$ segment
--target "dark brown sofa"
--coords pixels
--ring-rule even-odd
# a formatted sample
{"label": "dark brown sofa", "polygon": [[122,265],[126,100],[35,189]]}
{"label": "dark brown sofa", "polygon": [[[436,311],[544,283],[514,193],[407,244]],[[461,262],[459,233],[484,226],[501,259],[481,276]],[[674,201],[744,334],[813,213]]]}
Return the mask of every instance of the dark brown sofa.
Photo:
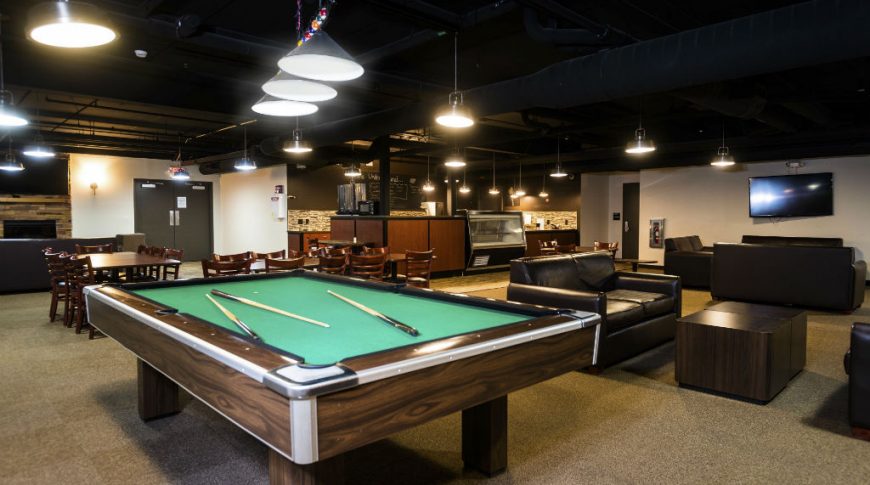
{"label": "dark brown sofa", "polygon": [[578,254],[522,258],[511,261],[510,282],[508,289],[508,300],[599,313],[602,319],[598,359],[598,367],[605,367],[619,362],[674,338],[677,317],[681,312],[681,288],[679,278],[675,276],[615,271],[612,257],[606,253],[584,253]]}
{"label": "dark brown sofa", "polygon": [[43,258],[42,251],[45,247],[50,247],[57,251],[75,252],[75,244],[91,245],[115,243],[115,237],[108,238],[70,239],[0,239],[0,293],[48,289],[50,285],[47,269]]}
{"label": "dark brown sofa", "polygon": [[855,436],[870,440],[870,323],[856,323],[852,325],[850,349],[847,353],[844,360],[845,370],[849,377],[849,420]]}
{"label": "dark brown sofa", "polygon": [[714,247],[714,252],[711,277],[711,294],[714,298],[738,300],[845,311],[853,311],[863,303],[866,277],[866,262],[856,261],[854,248],[842,246],[842,241],[835,239],[801,238],[797,241],[791,238],[772,238],[774,243],[756,244],[737,244],[717,243]]}
{"label": "dark brown sofa", "polygon": [[664,274],[680,276],[682,287],[710,288],[710,276],[713,252],[713,248],[703,245],[699,236],[694,235],[665,239]]}

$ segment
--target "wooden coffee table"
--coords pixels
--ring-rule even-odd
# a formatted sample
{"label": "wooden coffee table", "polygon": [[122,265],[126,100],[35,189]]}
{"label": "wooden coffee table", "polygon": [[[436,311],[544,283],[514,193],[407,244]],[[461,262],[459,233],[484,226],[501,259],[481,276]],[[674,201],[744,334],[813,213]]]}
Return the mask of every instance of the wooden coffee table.
{"label": "wooden coffee table", "polygon": [[793,377],[803,369],[806,359],[806,311],[791,308],[736,302],[723,302],[677,320],[675,377],[677,382],[682,386],[715,392],[763,403],[768,402],[780,392]]}

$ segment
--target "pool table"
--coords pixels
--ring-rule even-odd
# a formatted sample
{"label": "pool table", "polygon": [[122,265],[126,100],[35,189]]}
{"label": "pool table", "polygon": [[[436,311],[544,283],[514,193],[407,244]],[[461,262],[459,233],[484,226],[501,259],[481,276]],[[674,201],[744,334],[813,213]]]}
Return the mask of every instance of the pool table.
{"label": "pool table", "polygon": [[[287,273],[87,287],[86,296],[89,323],[137,355],[139,414],[145,421],[179,412],[179,386],[269,446],[269,476],[272,483],[322,483],[343,480],[343,453],[405,429],[462,410],[462,457],[465,464],[492,476],[507,466],[507,394],[572,370],[596,364],[600,320],[597,314],[526,305],[298,270]],[[205,297],[213,288],[328,324],[326,328],[230,300],[216,298],[260,337],[252,339]],[[327,293],[328,289],[416,328],[418,336],[403,332]]]}

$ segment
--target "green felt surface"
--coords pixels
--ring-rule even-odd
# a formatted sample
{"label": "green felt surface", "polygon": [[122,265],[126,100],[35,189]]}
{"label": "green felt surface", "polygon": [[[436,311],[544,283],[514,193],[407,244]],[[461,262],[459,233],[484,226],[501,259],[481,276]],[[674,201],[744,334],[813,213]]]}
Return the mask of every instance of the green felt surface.
{"label": "green felt surface", "polygon": [[[309,364],[331,364],[351,357],[451,336],[531,319],[528,315],[487,309],[472,305],[454,303],[302,277],[280,278],[230,282],[210,281],[204,284],[133,290],[137,294],[218,325],[238,334],[243,333],[204,296],[213,288],[329,324],[331,328],[325,328],[219,297],[214,298],[250,327],[265,343],[302,357]],[[328,294],[328,289],[416,328],[421,334],[415,338],[386,324],[380,320]]]}

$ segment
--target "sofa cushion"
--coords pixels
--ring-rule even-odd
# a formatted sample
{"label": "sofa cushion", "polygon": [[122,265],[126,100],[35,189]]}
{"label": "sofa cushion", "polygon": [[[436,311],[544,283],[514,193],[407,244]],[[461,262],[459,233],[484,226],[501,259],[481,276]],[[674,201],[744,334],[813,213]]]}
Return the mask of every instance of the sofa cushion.
{"label": "sofa cushion", "polygon": [[573,255],[577,276],[586,288],[581,288],[588,290],[608,291],[613,288],[613,281],[615,274],[614,262],[610,255],[606,253],[583,253]]}
{"label": "sofa cushion", "polygon": [[674,298],[670,296],[658,293],[621,289],[606,292],[608,302],[612,300],[625,301],[640,304],[644,312],[645,318],[649,318],[666,314],[674,311]]}
{"label": "sofa cushion", "polygon": [[644,310],[640,304],[623,300],[612,300],[607,298],[607,312],[606,319],[608,332],[612,333],[644,321]]}

